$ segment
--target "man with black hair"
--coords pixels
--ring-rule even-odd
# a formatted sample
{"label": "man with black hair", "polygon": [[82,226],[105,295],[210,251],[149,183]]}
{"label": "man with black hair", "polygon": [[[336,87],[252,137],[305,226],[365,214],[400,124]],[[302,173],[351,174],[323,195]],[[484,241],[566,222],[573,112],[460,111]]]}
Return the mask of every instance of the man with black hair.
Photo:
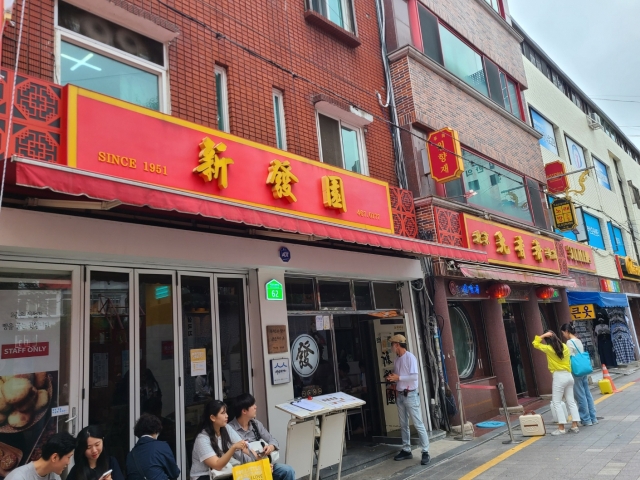
{"label": "man with black hair", "polygon": [[75,438],[67,432],[61,432],[53,435],[43,446],[41,458],[16,469],[11,472],[4,480],[60,480],[60,476],[70,462],[74,452],[76,444]]}
{"label": "man with black hair", "polygon": [[402,334],[397,334],[388,339],[397,357],[394,361],[394,372],[385,377],[387,381],[396,383],[396,403],[398,411],[403,448],[393,459],[399,461],[414,458],[411,449],[409,419],[410,417],[418,433],[422,450],[421,465],[427,465],[430,460],[428,435],[423,421],[418,390],[418,365],[416,357],[407,350],[406,338]]}
{"label": "man with black hair", "polygon": [[[263,458],[278,450],[279,444],[277,440],[271,435],[260,421],[256,419],[257,407],[255,399],[251,394],[244,393],[236,397],[234,404],[236,418],[229,422],[229,426],[238,433],[241,439],[251,443],[257,441],[263,442],[263,452],[258,455],[258,459]],[[274,463],[272,474],[274,480],[296,480],[295,471],[291,466],[279,463]]]}

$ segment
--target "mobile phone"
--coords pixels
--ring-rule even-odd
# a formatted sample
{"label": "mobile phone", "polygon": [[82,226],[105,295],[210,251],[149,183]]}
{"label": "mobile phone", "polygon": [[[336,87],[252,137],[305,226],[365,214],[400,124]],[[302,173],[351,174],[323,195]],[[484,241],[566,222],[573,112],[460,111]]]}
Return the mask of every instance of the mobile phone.
{"label": "mobile phone", "polygon": [[111,474],[113,470],[109,470],[103,474],[99,479],[100,480],[104,479],[107,476]]}

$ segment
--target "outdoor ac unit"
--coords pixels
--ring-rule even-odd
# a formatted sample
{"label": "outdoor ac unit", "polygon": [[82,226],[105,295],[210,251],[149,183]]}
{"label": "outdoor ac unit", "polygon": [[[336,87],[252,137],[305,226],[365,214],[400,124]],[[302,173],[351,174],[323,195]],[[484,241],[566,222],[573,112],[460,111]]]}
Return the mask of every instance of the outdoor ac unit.
{"label": "outdoor ac unit", "polygon": [[588,113],[587,118],[589,126],[592,130],[596,130],[602,128],[600,116],[597,113],[593,112],[589,114]]}

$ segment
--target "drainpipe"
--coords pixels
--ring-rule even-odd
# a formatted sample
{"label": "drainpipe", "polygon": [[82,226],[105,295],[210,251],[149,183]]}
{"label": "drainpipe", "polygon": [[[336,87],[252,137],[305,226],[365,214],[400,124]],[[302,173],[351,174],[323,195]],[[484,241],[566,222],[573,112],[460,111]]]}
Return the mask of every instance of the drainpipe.
{"label": "drainpipe", "polygon": [[[379,29],[381,44],[381,51],[387,86],[387,104],[380,103],[385,108],[389,108],[392,125],[391,126],[395,156],[395,168],[399,186],[404,189],[408,189],[408,183],[400,135],[400,130],[397,128],[398,122],[395,100],[386,47],[385,26],[386,21],[384,11],[383,0],[376,0],[376,11]],[[409,0],[415,3],[418,0]],[[416,13],[417,11],[417,3],[416,4]],[[379,101],[381,100],[379,95]]]}

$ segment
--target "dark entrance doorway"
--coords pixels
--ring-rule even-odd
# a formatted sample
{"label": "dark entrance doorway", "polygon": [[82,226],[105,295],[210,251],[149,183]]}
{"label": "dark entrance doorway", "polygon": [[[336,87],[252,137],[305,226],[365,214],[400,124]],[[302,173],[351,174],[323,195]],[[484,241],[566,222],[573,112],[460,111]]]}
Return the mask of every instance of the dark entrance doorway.
{"label": "dark entrance doorway", "polygon": [[531,359],[529,344],[530,341],[527,333],[522,311],[518,303],[505,303],[502,308],[503,312],[503,318],[513,375],[516,389],[516,393],[520,396],[536,396],[537,394]]}

